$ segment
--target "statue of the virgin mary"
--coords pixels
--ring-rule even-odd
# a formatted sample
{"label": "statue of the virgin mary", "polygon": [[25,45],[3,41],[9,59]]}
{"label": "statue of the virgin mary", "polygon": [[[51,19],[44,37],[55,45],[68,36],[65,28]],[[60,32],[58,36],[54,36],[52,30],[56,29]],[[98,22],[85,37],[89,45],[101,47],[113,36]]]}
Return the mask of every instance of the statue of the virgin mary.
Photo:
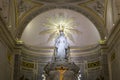
{"label": "statue of the virgin mary", "polygon": [[68,59],[68,52],[69,46],[66,38],[62,29],[61,31],[60,29],[59,33],[60,33],[58,37],[56,38],[55,43],[55,59],[59,60],[63,60]]}

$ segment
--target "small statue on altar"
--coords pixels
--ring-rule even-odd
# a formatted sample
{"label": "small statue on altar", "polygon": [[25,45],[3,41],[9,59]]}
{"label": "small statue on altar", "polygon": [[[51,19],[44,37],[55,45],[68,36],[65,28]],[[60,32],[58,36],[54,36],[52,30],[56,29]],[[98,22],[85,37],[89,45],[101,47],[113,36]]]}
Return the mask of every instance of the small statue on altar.
{"label": "small statue on altar", "polygon": [[55,59],[59,60],[63,60],[68,59],[69,55],[69,46],[66,38],[63,31],[62,30],[58,31],[60,32],[59,36],[56,38],[55,43]]}
{"label": "small statue on altar", "polygon": [[46,80],[46,77],[43,73],[42,76],[42,80]]}
{"label": "small statue on altar", "polygon": [[79,70],[78,75],[78,80],[81,80],[81,74]]}

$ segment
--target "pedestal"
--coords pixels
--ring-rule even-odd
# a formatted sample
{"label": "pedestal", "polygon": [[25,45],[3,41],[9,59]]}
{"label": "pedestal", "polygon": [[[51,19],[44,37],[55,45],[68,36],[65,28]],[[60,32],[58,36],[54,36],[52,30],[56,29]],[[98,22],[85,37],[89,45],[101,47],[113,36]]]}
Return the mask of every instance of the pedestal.
{"label": "pedestal", "polygon": [[44,69],[46,76],[46,80],[78,80],[79,67],[73,62],[61,61],[57,61],[53,62],[50,62],[46,65]]}

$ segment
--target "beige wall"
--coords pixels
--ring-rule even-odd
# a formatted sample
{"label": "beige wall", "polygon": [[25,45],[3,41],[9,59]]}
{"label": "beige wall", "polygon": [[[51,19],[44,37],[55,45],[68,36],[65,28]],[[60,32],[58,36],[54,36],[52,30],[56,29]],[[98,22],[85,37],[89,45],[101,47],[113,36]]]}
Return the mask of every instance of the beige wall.
{"label": "beige wall", "polygon": [[0,80],[11,80],[11,72],[10,74],[11,71],[9,63],[7,56],[7,49],[0,41]]}
{"label": "beige wall", "polygon": [[111,62],[111,66],[112,76],[112,80],[120,80],[120,41],[119,39],[118,44],[116,44],[115,51],[115,59]]}
{"label": "beige wall", "polygon": [[110,80],[120,80],[120,21],[119,24],[115,26],[115,28],[112,33],[108,41],[108,45],[109,49],[108,52],[108,56],[109,70]]}
{"label": "beige wall", "polygon": [[113,20],[113,24],[116,24],[120,18],[120,16],[117,14],[119,14],[119,10],[117,6],[119,5],[116,5],[116,0],[112,0],[112,9],[113,13],[112,11]]}

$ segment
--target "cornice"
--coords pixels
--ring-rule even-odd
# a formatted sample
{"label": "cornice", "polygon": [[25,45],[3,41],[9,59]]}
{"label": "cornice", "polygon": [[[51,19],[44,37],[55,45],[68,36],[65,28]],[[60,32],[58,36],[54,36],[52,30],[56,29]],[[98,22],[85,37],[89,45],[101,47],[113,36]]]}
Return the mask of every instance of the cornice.
{"label": "cornice", "polygon": [[[82,46],[84,47],[74,46],[70,46],[70,49],[77,51],[76,50],[83,52],[86,51],[90,51],[96,49],[97,49],[101,46],[98,44],[92,44],[94,45]],[[38,52],[42,50],[50,50],[56,48],[54,46],[42,47],[38,47],[30,46],[23,44],[23,49],[30,50],[28,51],[33,51],[37,52],[38,50]]]}
{"label": "cornice", "polygon": [[[100,53],[101,49],[100,51],[101,46],[99,45],[94,46],[96,45],[86,48],[83,49],[78,47],[77,48],[75,47],[70,47],[70,53],[75,55],[72,56],[76,55],[79,56],[89,56],[93,55],[102,54]],[[22,53],[26,53],[26,54],[35,56],[36,55],[41,56],[39,55],[44,56],[52,56],[54,52],[54,47],[41,48],[37,49],[31,49],[27,47],[23,46],[21,47],[21,51]]]}
{"label": "cornice", "polygon": [[6,26],[6,25],[0,16],[0,34],[2,41],[2,43],[3,41],[12,52],[14,48],[15,41],[13,37],[10,32]]}
{"label": "cornice", "polygon": [[[51,60],[53,57],[52,58],[53,54],[52,56],[53,53],[50,55],[34,54],[24,52],[21,53],[22,58],[26,59],[27,60],[38,60],[40,62],[46,62],[51,61]],[[96,52],[95,54],[81,55],[74,56],[72,55],[70,56],[71,60],[79,63],[79,62],[83,62],[85,60],[95,60],[101,58],[101,53]],[[94,52],[93,51],[93,53],[94,53]]]}

